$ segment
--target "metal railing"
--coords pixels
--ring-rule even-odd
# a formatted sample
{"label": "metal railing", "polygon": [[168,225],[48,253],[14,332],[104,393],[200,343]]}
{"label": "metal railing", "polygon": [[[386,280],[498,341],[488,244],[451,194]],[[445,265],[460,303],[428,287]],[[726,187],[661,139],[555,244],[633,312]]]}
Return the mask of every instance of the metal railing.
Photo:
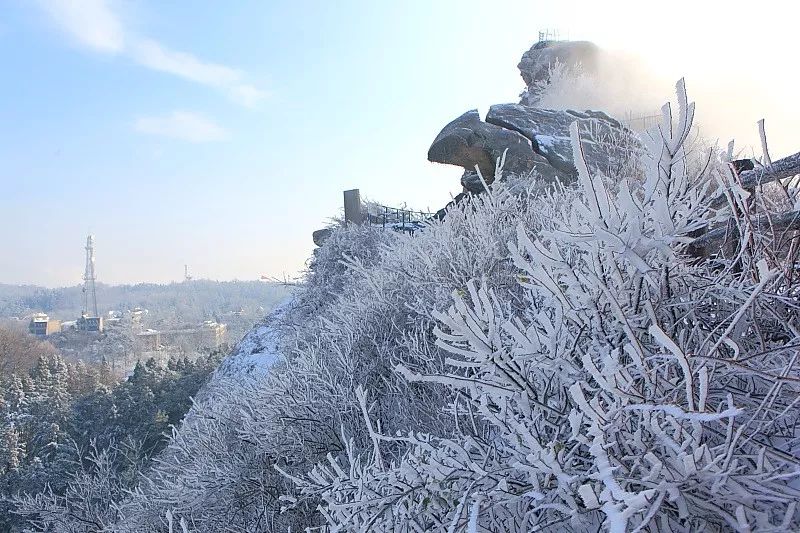
{"label": "metal railing", "polygon": [[424,222],[432,217],[432,213],[412,210],[387,206],[379,204],[368,204],[365,218],[365,222],[371,225],[378,225],[384,228],[388,227],[400,231],[412,233],[416,230],[421,228]]}
{"label": "metal railing", "polygon": [[376,225],[395,230],[412,233],[416,230],[422,228],[425,221],[431,219],[433,215],[429,212],[417,211],[407,209],[387,206],[373,202],[362,202],[359,188],[344,191],[344,224],[350,223],[358,225],[363,224]]}
{"label": "metal railing", "polygon": [[[539,30],[538,35],[538,42],[551,41],[557,41],[562,40],[561,31],[557,29],[550,28],[546,29]],[[566,40],[570,39],[567,35]]]}
{"label": "metal railing", "polygon": [[619,121],[626,127],[635,131],[645,131],[660,123],[662,119],[662,115],[659,111],[659,113],[644,115],[636,115],[629,113],[622,119]]}

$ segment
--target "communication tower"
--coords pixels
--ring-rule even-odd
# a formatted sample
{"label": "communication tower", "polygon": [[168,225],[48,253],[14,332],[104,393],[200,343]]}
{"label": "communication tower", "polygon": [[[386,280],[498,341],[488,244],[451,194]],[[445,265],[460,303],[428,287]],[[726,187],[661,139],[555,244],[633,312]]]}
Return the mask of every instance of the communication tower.
{"label": "communication tower", "polygon": [[84,317],[89,316],[94,317],[98,317],[98,313],[95,282],[96,282],[94,247],[94,235],[88,235],[86,243],[86,261],[84,277],[83,296],[83,308],[82,313]]}

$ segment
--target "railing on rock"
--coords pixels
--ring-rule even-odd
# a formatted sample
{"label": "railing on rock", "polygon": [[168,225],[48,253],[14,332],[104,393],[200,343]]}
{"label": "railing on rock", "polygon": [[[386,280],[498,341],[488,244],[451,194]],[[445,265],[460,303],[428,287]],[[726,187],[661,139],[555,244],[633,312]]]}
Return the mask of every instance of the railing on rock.
{"label": "railing on rock", "polygon": [[[545,29],[539,30],[538,35],[538,42],[554,41],[558,41],[562,40],[561,35],[561,31],[558,29],[549,28]],[[569,40],[568,35],[565,40]]]}
{"label": "railing on rock", "polygon": [[372,225],[379,225],[384,228],[389,227],[396,230],[412,233],[417,229],[421,228],[422,224],[427,220],[431,218],[432,214],[428,212],[416,211],[400,208],[391,207],[378,204],[367,205],[366,222]]}
{"label": "railing on rock", "polygon": [[345,223],[377,225],[382,227],[404,232],[412,233],[416,230],[421,228],[424,222],[432,217],[432,213],[387,206],[375,203],[362,203],[359,189],[353,189],[344,192]]}
{"label": "railing on rock", "polygon": [[657,113],[644,115],[635,115],[629,112],[620,122],[626,127],[635,131],[645,131],[658,124],[659,124],[663,116],[661,113]]}

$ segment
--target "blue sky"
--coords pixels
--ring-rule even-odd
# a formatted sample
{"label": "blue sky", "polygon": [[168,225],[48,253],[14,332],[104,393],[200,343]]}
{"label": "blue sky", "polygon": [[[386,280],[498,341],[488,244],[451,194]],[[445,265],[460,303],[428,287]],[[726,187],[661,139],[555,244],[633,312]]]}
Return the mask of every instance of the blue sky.
{"label": "blue sky", "polygon": [[[760,58],[754,47],[737,49],[728,32],[737,12],[730,3],[718,23],[691,22],[703,34],[692,46],[662,42],[670,33],[654,39],[653,16],[636,2],[621,2],[616,14],[590,2],[478,1],[326,2],[219,2],[132,2],[93,0],[6,1],[0,5],[0,176],[0,223],[4,229],[0,282],[69,285],[80,282],[86,233],[96,234],[98,277],[108,283],[177,280],[186,262],[197,277],[216,279],[254,279],[263,274],[279,276],[299,272],[312,251],[311,233],[339,210],[342,190],[357,187],[366,196],[384,203],[438,209],[459,191],[459,170],[426,162],[427,148],[441,127],[467,109],[515,100],[523,85],[516,68],[520,55],[534,42],[539,28],[560,27],[577,36],[624,49],[631,41],[661,63],[663,77],[674,81],[684,67],[700,81],[734,61],[722,55],[722,43],[749,62]],[[781,111],[789,100],[794,73],[777,80],[783,92],[770,93],[772,84],[748,88],[749,95],[765,93],[778,128],[799,118]],[[779,35],[761,28],[772,46],[780,47]],[[664,23],[682,18],[685,10],[662,18]],[[719,97],[719,88],[709,82],[709,93]],[[718,14],[711,1],[703,13]]]}

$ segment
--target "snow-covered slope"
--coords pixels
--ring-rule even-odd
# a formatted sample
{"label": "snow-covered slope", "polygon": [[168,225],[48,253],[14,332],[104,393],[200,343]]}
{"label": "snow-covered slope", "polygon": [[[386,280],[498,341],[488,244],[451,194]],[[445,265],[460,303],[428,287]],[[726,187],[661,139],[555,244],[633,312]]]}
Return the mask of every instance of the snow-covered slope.
{"label": "snow-covered slope", "polygon": [[[730,192],[735,208],[751,196],[727,176],[727,161],[689,158],[681,145],[690,136],[692,111],[681,82],[678,86],[678,123],[666,105],[663,128],[635,178],[595,175],[576,149],[580,178],[574,186],[543,189],[536,183],[495,182],[488,192],[453,205],[445,217],[411,236],[353,224],[333,230],[316,255],[291,305],[282,306],[249,334],[220,368],[139,487],[122,505],[119,533],[167,532],[163,518],[168,511],[192,524],[192,531],[511,531],[799,531],[797,460],[798,390],[796,304],[794,257],[785,255],[772,234],[759,230],[741,236],[735,260],[698,261],[684,253],[688,235],[713,223],[718,211],[709,209],[708,183],[716,179]],[[728,211],[738,226],[747,227],[738,209]],[[753,206],[769,205],[757,189]],[[579,147],[579,130],[572,128],[572,141]]]}
{"label": "snow-covered slope", "polygon": [[211,381],[212,383],[217,379],[223,377],[232,377],[243,374],[256,375],[263,375],[280,357],[278,347],[280,338],[278,325],[281,317],[291,305],[292,298],[290,297],[276,307],[262,322],[261,322],[245,335],[232,352],[220,365]]}

